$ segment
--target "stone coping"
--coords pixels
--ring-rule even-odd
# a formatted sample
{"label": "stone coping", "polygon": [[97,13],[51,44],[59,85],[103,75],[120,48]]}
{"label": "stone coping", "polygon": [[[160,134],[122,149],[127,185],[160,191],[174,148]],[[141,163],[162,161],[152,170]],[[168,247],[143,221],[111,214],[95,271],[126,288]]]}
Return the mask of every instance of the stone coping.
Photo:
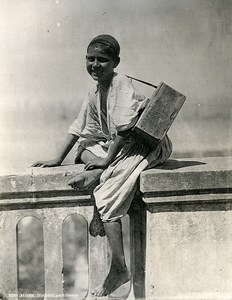
{"label": "stone coping", "polygon": [[140,191],[143,193],[156,193],[160,195],[172,195],[184,193],[203,192],[228,192],[232,190],[232,156],[226,156],[224,157],[211,157],[180,159],[174,160],[170,159],[164,164],[153,169],[147,170],[142,173],[140,177]]}
{"label": "stone coping", "polygon": [[67,191],[72,192],[73,190],[66,182],[74,175],[83,171],[84,165],[78,164],[80,165],[66,165],[57,167],[47,168],[31,168],[9,170],[8,172],[0,172],[0,196],[1,198],[8,193],[10,194],[15,193],[19,194],[20,193],[50,192],[62,192]]}
{"label": "stone coping", "polygon": [[[143,171],[140,177],[140,191],[143,193],[159,193],[159,195],[175,194],[193,191],[199,191],[228,192],[232,190],[232,156],[226,156],[224,157],[218,157],[178,159],[170,159],[164,164],[153,169]],[[16,169],[5,172],[0,172],[0,198],[4,199],[6,195],[21,194],[28,194],[52,192],[57,194],[66,192],[72,194],[78,194],[71,187],[67,185],[67,181],[75,174],[83,171],[83,165],[66,165],[52,168],[36,168]]]}

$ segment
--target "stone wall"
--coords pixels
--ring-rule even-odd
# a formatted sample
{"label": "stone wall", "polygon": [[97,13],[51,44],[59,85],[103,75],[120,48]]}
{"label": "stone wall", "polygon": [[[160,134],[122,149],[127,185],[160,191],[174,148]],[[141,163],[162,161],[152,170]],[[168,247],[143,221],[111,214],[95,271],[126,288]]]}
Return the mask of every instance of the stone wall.
{"label": "stone wall", "polygon": [[[232,246],[232,157],[216,157],[214,158],[205,158],[170,160],[165,164],[154,169],[144,171],[140,177],[140,191],[135,198],[130,211],[131,268],[133,276],[133,293],[136,298],[161,299],[232,299],[231,287],[232,277],[232,255],[230,250]],[[7,296],[17,299],[17,243],[16,228],[19,221],[26,216],[34,216],[42,222],[44,231],[45,291],[46,295],[62,295],[63,291],[62,262],[62,239],[61,234],[62,222],[69,214],[76,213],[81,214],[90,224],[93,213],[93,201],[91,192],[75,192],[67,184],[68,179],[75,173],[83,170],[83,165],[68,165],[49,169],[33,168],[11,171],[0,175],[0,286]],[[89,237],[89,289],[99,283],[107,273],[107,245],[105,237]]]}

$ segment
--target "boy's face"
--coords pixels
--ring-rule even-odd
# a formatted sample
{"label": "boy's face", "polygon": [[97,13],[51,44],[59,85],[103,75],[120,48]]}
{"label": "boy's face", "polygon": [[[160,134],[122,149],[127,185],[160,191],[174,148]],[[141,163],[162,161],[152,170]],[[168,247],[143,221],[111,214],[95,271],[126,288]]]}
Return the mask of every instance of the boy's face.
{"label": "boy's face", "polygon": [[86,67],[88,72],[92,78],[100,83],[102,83],[106,82],[111,79],[112,75],[113,75],[114,69],[118,64],[115,60],[104,51],[104,45],[96,44],[97,45],[94,44],[89,47],[86,57]]}

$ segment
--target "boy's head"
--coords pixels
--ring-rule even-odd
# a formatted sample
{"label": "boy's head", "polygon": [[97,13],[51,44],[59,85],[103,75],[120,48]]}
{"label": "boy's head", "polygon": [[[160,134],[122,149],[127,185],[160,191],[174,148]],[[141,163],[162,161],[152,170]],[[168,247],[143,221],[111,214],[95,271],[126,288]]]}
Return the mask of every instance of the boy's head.
{"label": "boy's head", "polygon": [[119,58],[120,50],[120,46],[118,42],[113,36],[105,34],[101,34],[103,35],[99,35],[94,38],[93,39],[88,46],[87,51],[88,53],[89,48],[95,44],[100,44],[105,51],[109,56],[115,60],[116,60]]}
{"label": "boy's head", "polygon": [[119,44],[115,38],[109,35],[100,35],[94,38],[90,43],[87,48],[86,63],[88,73],[92,76],[92,78],[100,83],[106,81],[111,78],[115,68],[119,64],[120,60],[119,56],[120,48]]}

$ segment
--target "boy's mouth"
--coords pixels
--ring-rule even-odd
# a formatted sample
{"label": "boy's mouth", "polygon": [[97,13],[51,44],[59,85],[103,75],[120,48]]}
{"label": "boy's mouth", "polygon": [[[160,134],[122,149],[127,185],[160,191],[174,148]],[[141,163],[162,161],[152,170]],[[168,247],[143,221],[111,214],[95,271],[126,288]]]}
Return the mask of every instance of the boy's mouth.
{"label": "boy's mouth", "polygon": [[91,75],[92,74],[94,76],[99,76],[103,73],[100,71],[92,71]]}

